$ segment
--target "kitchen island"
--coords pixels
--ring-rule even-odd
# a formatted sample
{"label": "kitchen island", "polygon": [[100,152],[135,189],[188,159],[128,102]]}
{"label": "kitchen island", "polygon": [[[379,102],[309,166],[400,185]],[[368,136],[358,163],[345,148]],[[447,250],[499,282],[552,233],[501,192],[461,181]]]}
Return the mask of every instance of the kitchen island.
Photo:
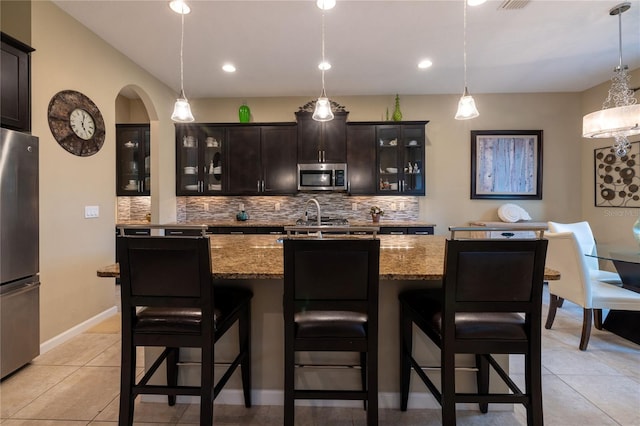
{"label": "kitchen island", "polygon": [[[255,295],[252,302],[253,378],[254,400],[256,404],[281,405],[283,400],[283,349],[284,345],[282,307],[283,279],[283,258],[281,237],[273,235],[212,235],[211,240],[212,273],[216,284],[249,287]],[[380,261],[380,309],[379,386],[381,407],[399,408],[399,385],[398,292],[413,288],[440,286],[443,273],[445,237],[426,235],[378,235],[381,242]],[[301,382],[314,386],[322,386],[323,381],[342,384],[346,387],[358,387],[360,382],[360,372],[356,369],[338,369],[335,373],[324,371],[320,377],[312,367],[298,373]],[[440,361],[438,348],[418,332],[413,341],[421,356],[416,357],[425,365],[438,366]],[[437,403],[416,380],[412,380],[415,387],[411,394],[409,407],[437,408]],[[237,404],[242,404],[240,379],[235,375],[215,402]],[[229,334],[215,346],[218,360],[225,360],[231,346],[236,344],[234,332]],[[475,371],[459,371],[461,386],[470,386],[469,390],[475,390]],[[311,354],[305,361],[320,363],[336,361],[337,354]],[[198,381],[198,366],[184,366],[180,373],[189,381]],[[98,276],[113,277],[120,275],[116,264],[98,270]],[[544,279],[558,279],[559,273],[547,269]],[[466,367],[473,366],[475,360],[471,357],[459,360]],[[185,350],[185,357],[197,359],[197,355]],[[508,365],[508,357],[503,356],[501,362]],[[356,354],[345,361],[358,360]]]}

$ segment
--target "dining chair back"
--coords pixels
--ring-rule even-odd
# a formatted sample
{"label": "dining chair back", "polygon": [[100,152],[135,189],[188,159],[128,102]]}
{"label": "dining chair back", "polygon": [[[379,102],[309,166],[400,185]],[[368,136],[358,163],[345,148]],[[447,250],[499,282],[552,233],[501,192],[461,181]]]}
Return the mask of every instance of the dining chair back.
{"label": "dining chair back", "polygon": [[[285,352],[285,382],[284,425],[294,426],[296,399],[363,400],[367,413],[367,426],[378,425],[378,305],[379,261],[380,240],[370,239],[284,239],[284,302]],[[296,388],[296,352],[359,352],[361,390],[332,389],[330,379],[322,382],[322,389]]]}
{"label": "dining chair back", "polygon": [[[456,403],[477,402],[482,413],[487,413],[489,403],[519,403],[527,407],[527,425],[542,425],[541,352],[541,312],[544,265],[547,243],[544,239],[495,240],[472,239],[468,240],[447,240],[446,245],[443,286],[442,290],[422,289],[404,291],[399,296],[401,349],[400,370],[401,410],[407,409],[412,368],[442,406],[443,425],[456,425]],[[441,349],[440,386],[436,386],[413,356],[413,328],[414,324]],[[463,393],[456,391],[456,354],[475,354],[477,393]],[[525,391],[521,391],[507,373],[491,354],[525,354]],[[493,368],[512,393],[489,393],[489,365]]]}
{"label": "dining chair back", "polygon": [[640,310],[640,294],[623,288],[611,283],[599,281],[592,276],[587,262],[588,256],[584,255],[577,236],[574,232],[565,232],[557,233],[549,232],[545,234],[549,242],[546,266],[560,272],[560,279],[548,282],[550,295],[549,310],[546,322],[545,328],[551,329],[561,300],[567,300],[583,307],[583,323],[581,337],[579,345],[580,350],[586,350],[590,338],[592,322],[595,318],[595,327],[602,330],[602,309]]}
{"label": "dining chair back", "polygon": [[611,283],[620,284],[621,280],[619,274],[611,271],[601,270],[597,256],[597,248],[595,239],[591,228],[588,222],[584,221],[573,223],[561,223],[549,221],[548,224],[549,232],[555,233],[574,232],[578,245],[583,255],[585,255],[585,261],[590,277],[602,281]]}
{"label": "dining chair back", "polygon": [[[168,396],[169,405],[175,405],[177,395],[191,395],[200,397],[200,425],[211,426],[213,419],[213,401],[234,371],[241,365],[245,406],[251,406],[250,341],[250,311],[251,291],[240,288],[218,288],[213,286],[209,237],[118,236],[118,244],[121,280],[122,338],[121,383],[119,425],[131,425],[133,421],[135,397],[141,394],[159,394]],[[239,335],[239,352],[218,382],[214,384],[214,344],[234,323],[238,323]],[[197,348],[201,349],[200,386],[178,385],[178,366],[180,362],[180,348]],[[164,348],[155,361],[148,365],[142,378],[136,380],[136,347],[160,347]],[[165,360],[166,362],[167,385],[160,385],[148,383]]]}

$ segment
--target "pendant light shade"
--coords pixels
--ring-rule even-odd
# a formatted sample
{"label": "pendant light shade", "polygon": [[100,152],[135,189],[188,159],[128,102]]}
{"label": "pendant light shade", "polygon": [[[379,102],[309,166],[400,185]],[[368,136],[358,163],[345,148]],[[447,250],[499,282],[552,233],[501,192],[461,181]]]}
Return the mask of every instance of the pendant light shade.
{"label": "pendant light shade", "polygon": [[334,119],[334,115],[331,108],[330,100],[327,98],[323,88],[321,96],[317,99],[314,112],[311,118],[317,121],[330,121]]}
{"label": "pendant light shade", "polygon": [[463,94],[458,103],[458,108],[454,118],[457,120],[465,120],[474,118],[480,116],[475,104],[475,101],[468,91],[467,84],[467,69],[466,46],[466,37],[467,15],[467,3],[465,0],[464,5],[463,34],[463,54],[464,76],[464,89]]}
{"label": "pendant light shade", "polygon": [[183,55],[184,33],[184,15],[190,12],[189,7],[182,1],[177,2],[172,2],[171,6],[174,11],[181,14],[181,32],[180,55],[180,77],[181,87],[180,94],[174,105],[174,109],[170,119],[176,122],[193,122],[195,119],[191,111],[190,105],[184,92],[183,75]]}
{"label": "pendant light shade", "polygon": [[176,101],[174,105],[174,110],[171,119],[177,122],[192,122],[195,120],[190,108],[190,105],[182,90],[179,97]]}
{"label": "pendant light shade", "polygon": [[[330,121],[334,119],[334,115],[331,109],[331,103],[327,96],[326,96],[324,75],[326,70],[330,68],[330,64],[325,61],[325,35],[324,14],[324,10],[323,8],[322,17],[322,61],[319,67],[321,69],[322,81],[322,91],[320,97],[317,99],[312,119],[321,122]],[[318,0],[318,5],[322,10],[321,2]]]}
{"label": "pendant light shade", "polygon": [[629,87],[629,76],[627,72],[627,66],[622,63],[622,36],[621,15],[631,7],[631,3],[626,2],[613,7],[609,13],[613,16],[617,15],[619,23],[619,64],[614,70],[611,87],[601,110],[583,116],[583,138],[616,138],[613,148],[617,155],[621,157],[626,156],[630,147],[627,137],[640,134],[640,106],[634,96],[634,92]]}
{"label": "pendant light shade", "polygon": [[462,120],[471,119],[479,116],[479,113],[476,107],[475,102],[472,96],[468,92],[467,88],[465,87],[463,95],[460,99],[458,103],[458,108],[455,117],[456,120]]}

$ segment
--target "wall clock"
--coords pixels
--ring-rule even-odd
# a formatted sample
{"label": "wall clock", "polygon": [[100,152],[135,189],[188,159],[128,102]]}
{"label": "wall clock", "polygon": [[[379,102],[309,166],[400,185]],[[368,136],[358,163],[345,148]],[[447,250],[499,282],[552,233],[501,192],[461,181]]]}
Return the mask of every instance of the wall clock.
{"label": "wall clock", "polygon": [[98,152],[104,144],[105,132],[105,125],[101,112],[91,99],[79,92],[71,90],[65,90],[59,92],[52,97],[48,107],[48,121],[51,132],[59,145],[72,154],[83,157],[90,156]]}

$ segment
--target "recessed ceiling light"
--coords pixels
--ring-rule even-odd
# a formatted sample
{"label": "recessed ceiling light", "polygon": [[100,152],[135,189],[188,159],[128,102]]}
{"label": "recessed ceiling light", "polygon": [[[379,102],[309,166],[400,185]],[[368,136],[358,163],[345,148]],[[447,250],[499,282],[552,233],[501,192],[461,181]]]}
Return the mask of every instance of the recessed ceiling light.
{"label": "recessed ceiling light", "polygon": [[482,4],[486,2],[486,0],[467,0],[467,4],[470,6],[477,6]]}
{"label": "recessed ceiling light", "polygon": [[425,69],[431,67],[433,64],[431,60],[427,59],[426,59],[419,62],[418,67],[421,69]]}
{"label": "recessed ceiling light", "polygon": [[333,8],[336,4],[336,0],[317,0],[316,5],[317,3],[318,8],[322,9],[323,10],[328,10]]}
{"label": "recessed ceiling light", "polygon": [[190,12],[190,8],[186,3],[184,0],[173,0],[169,2],[169,4],[170,8],[175,12],[179,14],[189,14]]}
{"label": "recessed ceiling light", "polygon": [[222,69],[226,72],[231,73],[236,71],[236,67],[232,64],[228,63],[222,66]]}
{"label": "recessed ceiling light", "polygon": [[326,61],[319,63],[318,67],[320,70],[324,70],[325,71],[330,69],[331,68],[331,64],[327,61]]}

